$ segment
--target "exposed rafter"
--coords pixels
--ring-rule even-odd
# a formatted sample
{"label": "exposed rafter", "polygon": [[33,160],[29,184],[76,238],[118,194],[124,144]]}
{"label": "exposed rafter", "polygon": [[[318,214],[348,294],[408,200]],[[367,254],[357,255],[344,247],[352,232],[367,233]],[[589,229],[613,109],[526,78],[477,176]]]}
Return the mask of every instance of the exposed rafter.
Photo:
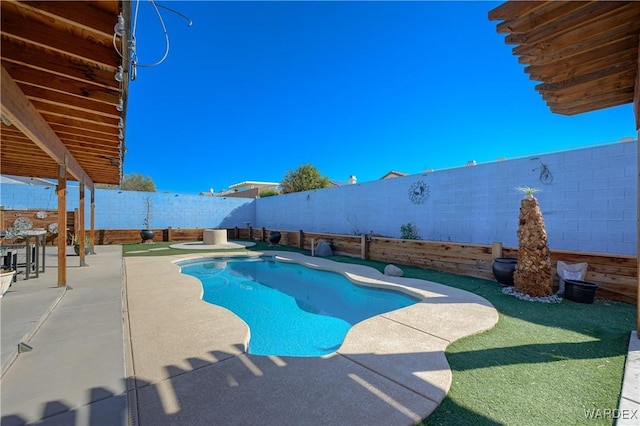
{"label": "exposed rafter", "polygon": [[[122,176],[124,151],[123,141],[128,82],[119,83],[114,77],[118,67],[124,62],[113,47],[114,25],[120,12],[129,17],[130,4],[116,0],[72,2],[3,0],[0,4],[2,24],[0,28],[1,42],[0,52],[3,70],[2,105],[4,114],[14,125],[0,124],[0,165],[2,173],[56,179],[59,173],[58,165],[62,160],[73,166],[69,170],[69,178],[79,180],[90,188],[94,183],[119,184]],[[20,105],[29,103],[29,117],[13,116],[4,96],[21,97]],[[5,89],[5,79],[13,85],[10,94]],[[122,100],[123,112],[116,109]],[[34,140],[34,136],[47,139]]]}
{"label": "exposed rafter", "polygon": [[636,84],[638,49],[640,32],[640,2],[628,1],[617,2],[589,1],[545,1],[531,2],[509,1],[489,12],[489,20],[504,20],[497,25],[497,32],[506,34],[505,43],[516,45],[513,50],[519,62],[526,65],[525,70],[533,80],[542,81],[536,88],[553,112],[566,115],[572,115],[633,102],[633,95]]}
{"label": "exposed rafter", "polygon": [[[10,120],[13,126],[20,130],[35,146],[45,153],[59,165],[65,165],[71,174],[78,180],[93,188],[93,182],[80,165],[38,112],[29,101],[5,69],[1,66],[0,83],[2,100],[1,113]],[[10,143],[2,149],[11,149]],[[34,149],[32,153],[39,152]]]}

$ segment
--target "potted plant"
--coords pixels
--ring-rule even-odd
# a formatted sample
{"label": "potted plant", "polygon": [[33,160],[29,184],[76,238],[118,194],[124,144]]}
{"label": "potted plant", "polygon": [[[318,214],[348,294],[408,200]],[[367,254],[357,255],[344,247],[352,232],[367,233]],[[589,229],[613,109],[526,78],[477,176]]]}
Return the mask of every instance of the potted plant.
{"label": "potted plant", "polygon": [[533,195],[541,190],[529,187],[519,187],[515,189],[524,193],[525,197],[521,201],[517,235],[519,244],[518,249],[518,257],[514,275],[514,286],[517,291],[535,297],[543,297],[552,295],[552,286],[553,280],[550,254],[544,221],[537,200]]}
{"label": "potted plant", "polygon": [[149,228],[151,228],[151,209],[152,205],[150,197],[145,197],[145,213],[143,217],[143,224],[144,228],[140,231],[140,235],[143,242],[147,243],[152,242],[155,234],[154,230]]}
{"label": "potted plant", "polygon": [[14,280],[15,275],[16,271],[12,269],[7,269],[3,266],[0,272],[0,298],[6,293]]}
{"label": "potted plant", "polygon": [[278,231],[270,231],[269,236],[269,237],[270,246],[274,246],[279,244],[281,237],[281,233]]}
{"label": "potted plant", "polygon": [[[15,281],[16,271],[4,263],[0,267],[0,298],[6,293],[13,282]],[[24,222],[16,222],[15,226],[7,229],[3,232],[0,241],[0,248],[6,239],[13,239],[21,237],[23,231],[29,228],[21,224]],[[6,247],[2,247],[0,250],[3,256],[7,255],[8,251]]]}
{"label": "potted plant", "polygon": [[494,276],[499,283],[505,286],[514,286],[514,275],[515,269],[517,265],[518,259],[509,257],[498,257],[493,260],[492,266],[492,271]]}
{"label": "potted plant", "polygon": [[[75,234],[72,234],[71,239],[71,243],[74,249],[74,251],[76,255],[80,255],[80,249],[81,243],[79,235]],[[85,236],[84,243],[82,244],[84,247],[84,253],[88,255],[91,251],[91,247],[92,241],[90,237],[89,236]]]}

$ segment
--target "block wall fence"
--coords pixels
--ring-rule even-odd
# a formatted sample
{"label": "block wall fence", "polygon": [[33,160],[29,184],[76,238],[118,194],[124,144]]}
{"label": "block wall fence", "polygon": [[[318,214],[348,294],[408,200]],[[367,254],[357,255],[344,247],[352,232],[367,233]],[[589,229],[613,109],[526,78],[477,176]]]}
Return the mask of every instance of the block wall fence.
{"label": "block wall fence", "polygon": [[535,194],[542,212],[551,249],[633,255],[637,255],[637,141],[631,141],[451,169],[338,187],[265,198],[256,200],[256,226],[278,229],[302,229],[306,231],[345,234],[369,234],[397,238],[401,236],[401,224],[411,223],[417,226],[421,239],[432,241],[483,244],[501,242],[506,246],[517,246],[517,230],[520,201],[524,195],[514,188],[528,186],[543,190]]}
{"label": "block wall fence", "polygon": [[[242,198],[227,198],[169,193],[95,189],[95,229],[142,229],[146,212],[146,198],[151,199],[151,228],[204,228],[246,226],[246,222],[255,222],[255,211],[254,200]],[[1,184],[0,189],[0,204],[3,209],[17,210],[16,215],[21,210],[57,210],[57,198],[54,186],[11,184]],[[74,182],[69,182],[67,189],[67,211],[72,212],[79,207],[79,188],[72,186]],[[85,225],[88,230],[90,215],[90,193],[86,190],[85,201]]]}
{"label": "block wall fence", "polygon": [[[521,194],[515,187],[526,186],[542,189],[536,195],[544,217],[550,248],[556,250],[627,255],[637,255],[637,141],[629,141],[457,168],[445,169],[402,177],[257,199],[227,198],[169,193],[151,193],[98,189],[95,193],[95,227],[99,230],[133,230],[142,228],[145,209],[145,198],[150,197],[152,205],[152,229],[171,229],[179,236],[179,229],[252,227],[350,235],[369,234],[377,237],[400,238],[402,224],[411,223],[417,227],[422,240],[468,244],[490,244],[500,242],[505,246],[517,247],[516,235]],[[57,209],[55,186],[2,184],[0,188],[0,206],[10,210]],[[67,211],[78,208],[77,188],[68,186]],[[86,225],[90,222],[87,190]]]}

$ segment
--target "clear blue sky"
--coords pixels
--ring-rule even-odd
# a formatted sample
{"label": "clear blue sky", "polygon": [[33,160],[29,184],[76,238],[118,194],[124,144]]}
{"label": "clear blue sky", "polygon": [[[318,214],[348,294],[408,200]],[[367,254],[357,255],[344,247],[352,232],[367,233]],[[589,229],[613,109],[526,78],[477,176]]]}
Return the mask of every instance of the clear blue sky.
{"label": "clear blue sky", "polygon": [[[244,180],[280,182],[287,171],[311,163],[332,180],[343,181],[356,174],[359,182],[375,180],[392,170],[413,174],[429,168],[439,169],[461,166],[471,159],[480,163],[609,142],[636,135],[631,104],[567,118],[551,113],[515,56],[486,14],[500,2],[228,2],[196,1],[192,2],[159,2],[190,17],[194,24],[189,28],[185,19],[161,8],[170,39],[170,51],[164,63],[155,67],[139,68],[137,79],[130,83],[126,130],[125,172],[151,176],[160,192],[197,193],[213,187],[216,192]],[[164,35],[149,2],[141,0],[136,33],[140,63],[156,62],[164,52]]]}

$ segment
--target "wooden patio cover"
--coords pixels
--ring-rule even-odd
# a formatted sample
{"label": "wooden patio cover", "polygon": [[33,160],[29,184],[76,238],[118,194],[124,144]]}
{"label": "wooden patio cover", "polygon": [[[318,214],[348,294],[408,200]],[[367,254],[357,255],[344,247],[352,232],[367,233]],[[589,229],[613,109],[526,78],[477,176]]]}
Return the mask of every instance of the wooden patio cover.
{"label": "wooden patio cover", "polygon": [[[497,25],[497,32],[506,34],[505,41],[509,44],[514,44],[513,53],[524,66],[524,70],[532,79],[542,82],[535,87],[553,113],[573,115],[625,104],[633,103],[635,124],[636,130],[640,130],[640,1],[612,1],[508,1],[489,12],[489,19],[503,21]],[[640,331],[640,275],[638,281],[638,301],[637,330]],[[640,254],[640,208],[638,210],[638,254]],[[638,150],[638,169],[640,172],[640,150]],[[638,206],[640,206],[640,189],[638,193]],[[640,174],[637,182],[640,188]]]}
{"label": "wooden patio cover", "polygon": [[[128,76],[126,63],[114,47],[114,27],[121,12],[129,23],[131,3],[117,0],[89,1],[29,1],[1,0],[0,5],[1,20],[0,33],[1,76],[0,173],[12,175],[58,179],[59,229],[65,229],[65,190],[67,178],[80,182],[80,211],[84,213],[84,187],[90,189],[93,197],[94,183],[120,184],[123,170],[125,121],[128,86]],[[115,42],[119,51],[128,56],[127,44],[119,36]],[[116,81],[115,75],[120,65],[125,69],[123,82]],[[65,237],[58,238],[65,246],[59,248],[59,258],[65,256],[60,252],[66,248]],[[84,234],[84,223],[80,230]]]}

